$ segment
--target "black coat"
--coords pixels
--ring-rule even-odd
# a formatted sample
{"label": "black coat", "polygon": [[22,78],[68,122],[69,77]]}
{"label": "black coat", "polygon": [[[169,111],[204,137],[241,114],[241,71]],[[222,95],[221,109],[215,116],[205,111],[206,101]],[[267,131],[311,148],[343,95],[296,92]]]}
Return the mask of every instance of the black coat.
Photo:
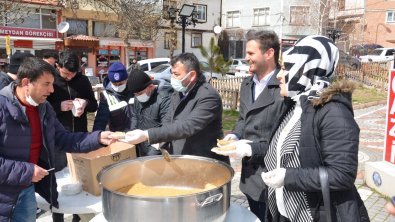
{"label": "black coat", "polygon": [[11,83],[12,82],[14,81],[7,73],[0,71],[0,90]]}
{"label": "black coat", "polygon": [[[74,132],[87,132],[87,112],[96,112],[98,105],[94,95],[92,87],[87,77],[78,72],[74,78],[69,81],[64,80],[61,76],[57,73],[55,77],[54,88],[54,92],[49,96],[47,100],[51,103],[56,113],[59,120],[67,130]],[[87,100],[87,105],[83,114],[79,117],[74,117],[71,111],[64,112],[60,110],[60,105],[62,101],[69,100],[74,100],[75,98],[79,98]]]}
{"label": "black coat", "polygon": [[269,143],[272,136],[280,119],[287,109],[287,105],[284,101],[283,97],[280,96],[279,82],[276,77],[279,70],[277,69],[272,76],[267,85],[254,103],[253,100],[253,77],[249,77],[244,80],[241,85],[240,96],[240,105],[239,110],[240,116],[233,133],[242,139],[246,139],[255,142],[252,146],[252,156],[243,158],[242,163],[240,186],[240,190],[255,201],[265,201],[265,187],[266,187],[261,178],[261,173],[265,170],[264,157],[268,149]]}
{"label": "black coat", "polygon": [[[145,130],[156,127],[161,127],[167,115],[170,103],[170,94],[169,90],[159,90],[157,87],[153,92],[148,101],[144,103],[139,102],[136,98],[134,101],[134,105],[130,105],[131,109],[131,123],[130,130],[138,129]],[[137,145],[139,156],[144,156],[153,154],[157,154],[154,149],[148,142],[145,142]]]}
{"label": "black coat", "polygon": [[332,212],[333,221],[369,221],[366,209],[358,193],[354,184],[357,172],[358,164],[359,128],[354,119],[351,101],[351,93],[345,92],[341,94],[334,94],[329,102],[314,107],[305,97],[301,98],[302,111],[301,122],[301,135],[299,145],[299,159],[301,164],[301,168],[286,168],[285,185],[286,190],[293,191],[304,191],[307,197],[308,205],[311,209],[312,214],[316,221],[325,221],[325,212],[322,201],[322,197],[319,176],[319,166],[324,165],[328,172],[328,176],[331,194]]}
{"label": "black coat", "polygon": [[222,125],[222,100],[218,93],[210,84],[205,81],[205,77],[201,75],[197,83],[185,97],[182,97],[179,92],[172,93],[168,114],[165,121],[161,127],[157,128],[152,128],[148,130],[150,143],[153,144],[160,142],[172,142],[172,148],[171,153],[178,155],[194,155],[212,158],[229,163],[229,158],[215,153],[211,152],[211,148],[215,147],[218,139],[223,138]]}

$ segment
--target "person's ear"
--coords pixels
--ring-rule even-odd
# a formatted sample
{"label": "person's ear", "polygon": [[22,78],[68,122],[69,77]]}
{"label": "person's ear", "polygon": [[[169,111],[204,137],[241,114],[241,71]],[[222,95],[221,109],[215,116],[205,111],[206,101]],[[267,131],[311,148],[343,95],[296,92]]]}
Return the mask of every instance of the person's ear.
{"label": "person's ear", "polygon": [[29,80],[28,78],[23,78],[21,81],[21,86],[23,87],[28,85],[30,81]]}

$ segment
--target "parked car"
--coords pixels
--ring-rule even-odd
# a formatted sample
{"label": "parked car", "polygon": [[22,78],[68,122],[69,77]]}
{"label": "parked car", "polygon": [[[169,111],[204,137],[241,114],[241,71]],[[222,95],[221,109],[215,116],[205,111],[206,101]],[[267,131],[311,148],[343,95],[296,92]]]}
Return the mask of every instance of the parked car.
{"label": "parked car", "polygon": [[228,74],[234,75],[236,71],[236,67],[239,66],[245,66],[249,67],[249,66],[248,62],[244,59],[233,59],[233,61],[229,68]]}
{"label": "parked car", "polygon": [[349,54],[358,58],[361,56],[367,55],[368,54],[374,50],[378,48],[382,48],[384,47],[378,44],[360,44],[358,45],[354,45],[350,47]]}
{"label": "parked car", "polygon": [[[147,73],[152,69],[162,64],[168,64],[170,63],[170,59],[168,58],[151,58],[153,59],[149,59],[141,60],[137,62],[140,66],[140,70],[141,70]],[[128,74],[129,72],[130,74],[131,68],[130,66],[127,70]]]}
{"label": "parked car", "polygon": [[171,67],[169,63],[168,64],[164,64],[158,65],[158,66],[154,68],[149,71],[147,71],[147,73],[151,78],[152,79],[161,79],[168,80],[170,83],[171,75]]}
{"label": "parked car", "polygon": [[370,62],[387,61],[394,60],[394,58],[395,48],[377,48],[368,54],[364,56],[360,56],[359,59],[360,57],[361,62]]}
{"label": "parked car", "polygon": [[207,81],[208,81],[212,78],[213,79],[222,79],[223,77],[224,76],[220,73],[212,72],[210,68],[208,63],[204,61],[200,61],[201,69],[201,70],[205,76]]}
{"label": "parked car", "polygon": [[353,56],[350,55],[341,50],[339,50],[339,62],[337,62],[341,65],[346,65],[344,66],[349,67],[355,69],[359,69],[361,66],[361,62],[357,57]]}
{"label": "parked car", "polygon": [[240,65],[242,66],[237,66],[236,68],[235,77],[246,77],[251,75],[251,72],[249,70],[249,66],[248,66]]}

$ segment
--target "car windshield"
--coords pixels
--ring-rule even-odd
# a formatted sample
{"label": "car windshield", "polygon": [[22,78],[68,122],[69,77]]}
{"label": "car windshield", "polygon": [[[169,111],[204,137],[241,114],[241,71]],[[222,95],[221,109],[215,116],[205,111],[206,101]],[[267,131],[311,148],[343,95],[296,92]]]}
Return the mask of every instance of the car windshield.
{"label": "car windshield", "polygon": [[383,50],[381,50],[375,49],[377,50],[373,50],[373,51],[368,54],[370,55],[381,55],[381,54]]}
{"label": "car windshield", "polygon": [[243,65],[249,65],[249,63],[245,60],[240,60]]}
{"label": "car windshield", "polygon": [[158,73],[162,72],[170,66],[168,65],[160,65],[152,69],[151,70],[150,72],[153,73]]}

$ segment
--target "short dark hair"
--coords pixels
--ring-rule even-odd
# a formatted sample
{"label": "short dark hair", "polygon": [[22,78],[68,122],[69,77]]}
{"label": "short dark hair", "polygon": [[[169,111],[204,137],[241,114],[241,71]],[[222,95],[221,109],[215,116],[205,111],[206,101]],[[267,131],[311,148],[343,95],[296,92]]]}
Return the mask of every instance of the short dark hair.
{"label": "short dark hair", "polygon": [[61,68],[65,68],[71,72],[75,72],[79,71],[80,65],[78,56],[74,53],[70,51],[65,51],[60,54],[58,65]]}
{"label": "short dark hair", "polygon": [[54,67],[40,58],[34,57],[29,57],[25,59],[24,59],[23,63],[20,66],[17,73],[17,79],[16,81],[18,86],[22,85],[21,84],[21,80],[24,78],[28,78],[30,82],[35,82],[40,76],[44,74],[44,72],[48,72],[52,74],[55,78],[55,72],[56,72]]}
{"label": "short dark hair", "polygon": [[200,65],[199,61],[196,56],[192,53],[182,53],[172,58],[170,63],[172,67],[173,66],[178,62],[182,63],[186,68],[187,70],[185,71],[189,72],[193,70],[196,71],[197,75],[200,76],[201,74]]}
{"label": "short dark hair", "polygon": [[57,62],[59,59],[59,57],[57,52],[53,51],[45,51],[43,54],[43,59],[54,58]]}
{"label": "short dark hair", "polygon": [[274,50],[274,57],[276,66],[279,67],[279,63],[280,45],[279,39],[277,35],[274,31],[264,30],[260,31],[252,30],[251,30],[246,33],[247,42],[253,40],[257,41],[260,45],[260,49],[262,53],[271,48],[275,49]]}

